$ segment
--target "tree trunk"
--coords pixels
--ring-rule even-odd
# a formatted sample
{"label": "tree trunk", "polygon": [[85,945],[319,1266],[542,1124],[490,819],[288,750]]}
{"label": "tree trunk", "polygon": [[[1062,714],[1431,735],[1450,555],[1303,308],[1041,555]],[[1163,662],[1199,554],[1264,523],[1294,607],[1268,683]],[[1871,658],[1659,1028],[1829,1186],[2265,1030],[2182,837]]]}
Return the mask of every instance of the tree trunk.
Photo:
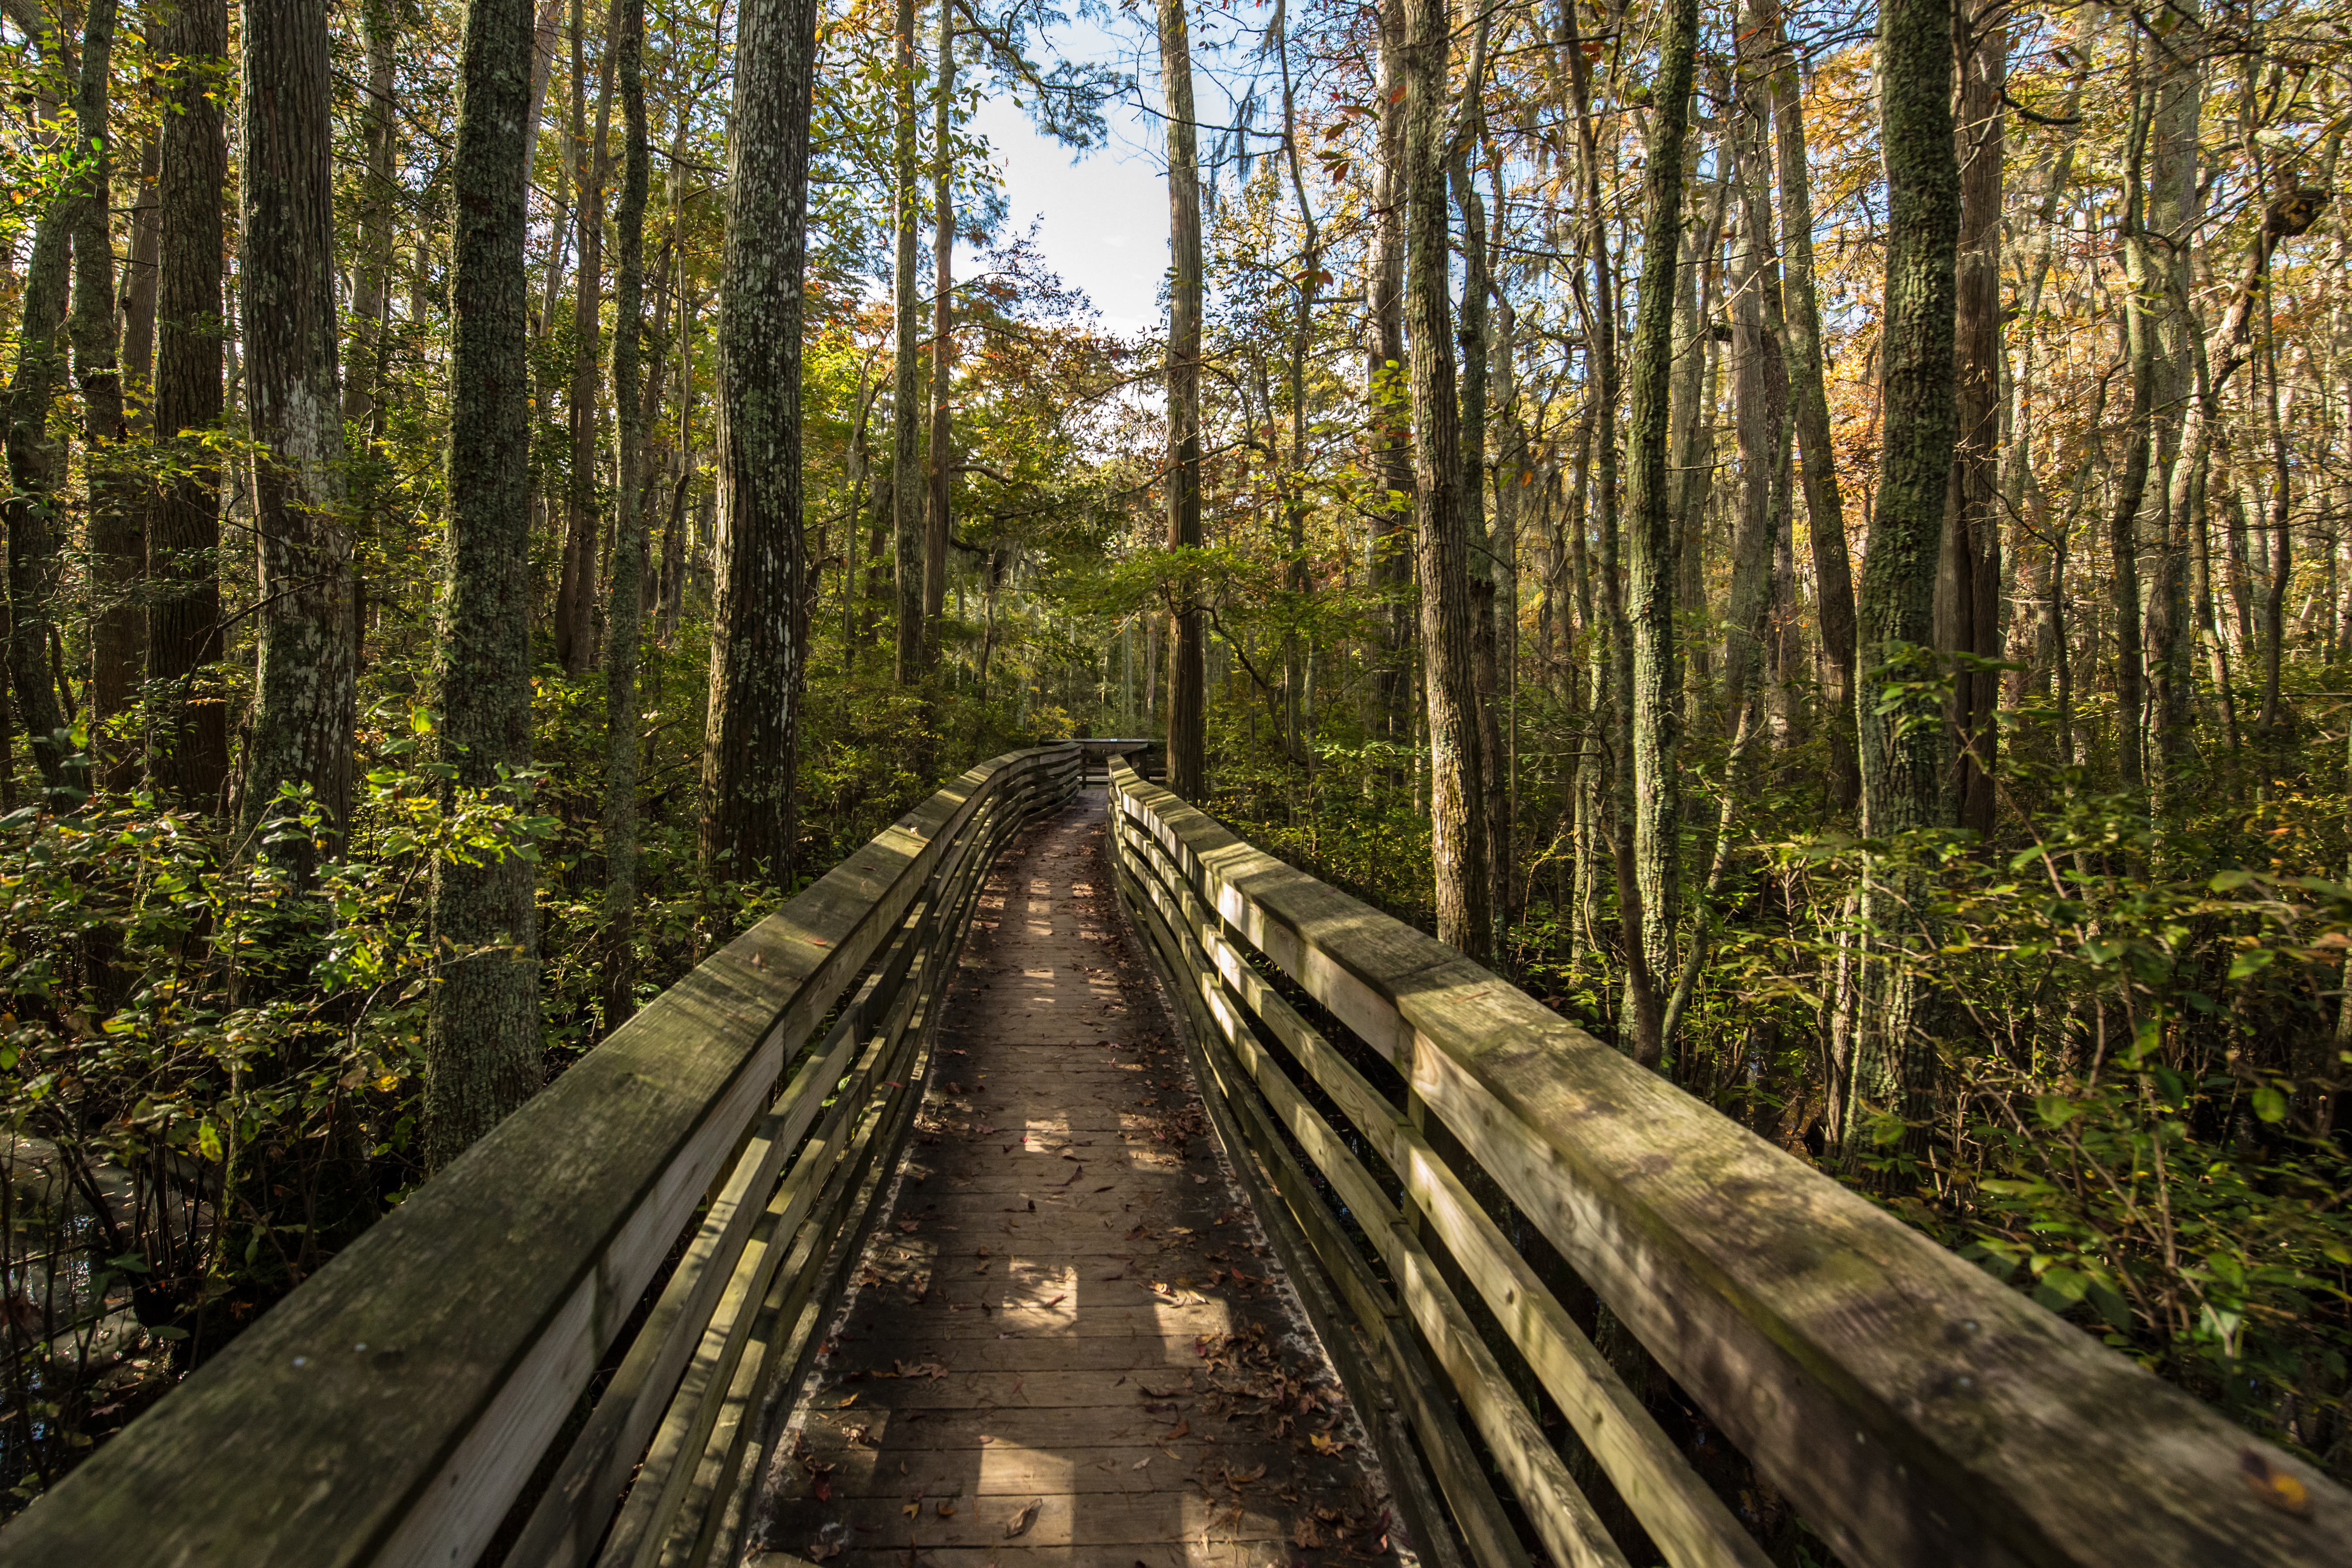
{"label": "tree trunk", "polygon": [[[1159,46],[1166,104],[1171,258],[1171,318],[1167,368],[1170,436],[1168,479],[1168,540],[1172,550],[1198,549],[1202,543],[1201,511],[1200,363],[1202,348],[1202,234],[1190,44],[1183,0],[1159,0]],[[1194,804],[1205,804],[1205,672],[1202,616],[1195,579],[1188,570],[1180,578],[1170,661],[1168,788]]]}
{"label": "tree trunk", "polygon": [[2152,386],[2153,481],[2158,487],[2159,535],[2147,601],[2148,762],[2158,793],[2170,794],[2191,747],[2195,626],[2190,614],[2191,547],[2201,454],[2184,467],[2183,440],[2196,398],[2196,364],[2200,334],[2192,304],[2189,237],[2197,232],[2202,217],[2198,169],[2198,127],[2202,98],[2203,30],[2197,0],[2186,0],[2167,9],[2168,26],[2146,37],[2156,75],[2147,222],[2158,243],[2150,248],[2145,283],[2157,296],[2147,303],[2157,315],[2157,361]]}
{"label": "tree trunk", "polygon": [[144,626],[136,595],[144,563],[143,525],[121,467],[121,445],[128,435],[120,368],[112,226],[111,136],[109,132],[110,71],[117,7],[115,0],[94,0],[89,9],[77,113],[87,155],[76,190],[72,340],[74,373],[83,405],[84,457],[89,503],[88,525],[91,597],[90,746],[100,783],[115,790],[129,788],[142,770],[135,741],[110,733],[110,723],[132,709],[141,684]]}
{"label": "tree trunk", "polygon": [[16,364],[10,387],[6,453],[13,490],[6,500],[10,606],[9,674],[22,726],[44,784],[58,805],[74,784],[66,714],[48,652],[60,592],[63,520],[58,513],[57,492],[66,454],[47,428],[50,405],[66,375],[63,331],[68,303],[72,231],[78,217],[79,197],[68,189],[53,195],[37,226],[21,290],[23,308]]}
{"label": "tree trunk", "polygon": [[940,0],[933,161],[934,203],[934,288],[929,454],[929,489],[924,563],[923,619],[926,666],[936,665],[940,651],[939,621],[944,607],[950,523],[949,507],[952,472],[950,433],[951,370],[954,354],[952,295],[954,218],[952,134],[956,73],[953,0]]}
{"label": "tree trunk", "polygon": [[2138,563],[2139,515],[2147,483],[2159,345],[2150,314],[2152,281],[2148,265],[2144,173],[2153,92],[2138,83],[2136,51],[2131,120],[2124,175],[2126,209],[2122,228],[2127,276],[2125,301],[2126,346],[2131,386],[2124,468],[2116,488],[2108,531],[2111,600],[2116,624],[2115,679],[2118,708],[2116,742],[2119,778],[2127,791],[2144,786],[2144,660]]}
{"label": "tree trunk", "polygon": [[[441,637],[434,674],[446,804],[458,794],[505,788],[504,773],[528,767],[531,755],[530,442],[523,121],[533,40],[531,0],[468,0],[461,49],[454,184],[450,437],[447,473],[449,527]],[[436,858],[432,890],[432,932],[445,969],[426,1027],[424,1148],[427,1168],[440,1169],[525,1100],[541,1083],[538,938],[532,861],[512,852],[472,860]]]}
{"label": "tree trunk", "polygon": [[896,561],[896,680],[903,689],[916,686],[921,679],[924,621],[925,544],[924,492],[919,481],[920,420],[918,353],[919,315],[916,234],[919,214],[917,125],[915,87],[916,0],[898,0],[896,12],[895,278],[895,348],[893,397],[893,528]]}
{"label": "tree trunk", "polygon": [[1993,825],[1997,672],[1974,662],[2000,658],[2000,504],[1999,490],[2002,361],[2000,243],[2005,144],[2002,102],[2006,75],[2006,31],[1998,20],[1972,32],[1969,16],[1955,9],[1955,50],[1959,62],[1957,154],[1961,167],[1961,237],[1956,268],[1956,447],[1937,595],[1937,647],[1966,656],[1954,670],[1950,717],[1957,735],[1955,792],[1958,825],[1989,837]]}
{"label": "tree trunk", "polygon": [[1822,699],[1829,742],[1828,794],[1834,808],[1851,811],[1859,802],[1860,783],[1853,744],[1854,600],[1841,489],[1831,443],[1812,237],[1813,218],[1799,79],[1792,53],[1789,50],[1778,0],[1768,0],[1769,47],[1780,62],[1774,79],[1777,162],[1783,274],[1782,289],[1792,410],[1806,501],[1809,539],[1815,576],[1816,610],[1825,667]]}
{"label": "tree trunk", "polygon": [[374,416],[382,369],[383,342],[394,247],[394,203],[397,195],[393,93],[399,28],[394,0],[363,0],[362,11],[368,74],[360,116],[365,128],[366,163],[352,279],[351,325],[353,353],[344,378],[342,417],[347,426],[367,427]]}
{"label": "tree trunk", "polygon": [[[712,631],[711,680],[703,778],[702,860],[707,874],[787,884],[793,867],[799,695],[805,675],[806,567],[803,533],[801,388],[809,153],[816,17],[814,0],[751,0],[739,25],[724,274],[719,310],[720,416],[716,463],[721,520]],[[910,401],[893,411],[902,420],[915,416]]]}
{"label": "tree trunk", "polygon": [[636,888],[639,699],[637,690],[647,544],[646,498],[640,480],[647,409],[640,388],[639,347],[644,283],[643,227],[650,182],[648,137],[642,67],[646,27],[644,0],[619,0],[613,47],[624,121],[625,168],[614,230],[619,249],[615,282],[612,380],[617,425],[616,517],[605,650],[607,762],[603,819],[606,875],[603,910],[604,1026],[608,1033],[626,1021],[634,1007],[634,908]]}
{"label": "tree trunk", "polygon": [[1392,786],[1403,781],[1403,754],[1416,724],[1412,713],[1412,547],[1411,533],[1413,480],[1403,324],[1403,135],[1408,111],[1402,100],[1402,0],[1380,0],[1377,188],[1367,267],[1367,366],[1368,420],[1375,489],[1371,579],[1380,605],[1380,655],[1374,679],[1374,731],[1391,747],[1387,773]]}
{"label": "tree trunk", "polygon": [[131,428],[143,436],[151,431],[157,279],[161,238],[160,209],[157,186],[160,168],[161,135],[152,132],[142,140],[138,189],[131,215],[131,248],[121,287],[122,363],[133,386],[142,395],[131,413]]}
{"label": "tree trunk", "polygon": [[[1934,594],[1955,442],[1955,279],[1961,200],[1953,108],[1953,0],[1888,0],[1882,9],[1878,53],[1883,145],[1889,193],[1881,366],[1884,412],[1875,509],[1858,608],[1857,721],[1864,836],[1881,840],[1949,823],[1948,737],[1933,677]],[[1910,955],[1924,888],[1905,859],[1874,855],[1868,865],[1864,913],[1874,950],[1866,959],[1848,1110],[1842,1121],[1850,1152],[1873,1134],[1859,1111],[1891,1114],[1906,1123],[1905,1143],[1921,1148],[1932,1116],[1935,1055],[1928,1032],[1930,989]],[[1908,693],[1891,704],[1877,697],[1892,685]]]}
{"label": "tree trunk", "polygon": [[1404,71],[1407,115],[1404,157],[1406,299],[1414,426],[1416,561],[1431,767],[1432,839],[1437,937],[1479,963],[1492,957],[1492,926],[1468,572],[1467,504],[1461,493],[1463,468],[1450,294],[1450,255],[1444,129],[1450,0],[1408,0]]}
{"label": "tree trunk", "polygon": [[184,434],[216,430],[223,414],[223,192],[228,183],[224,113],[207,68],[227,50],[226,0],[188,0],[167,14],[163,52],[182,62],[163,83],[159,192],[161,253],[157,287],[157,345],[153,405],[156,436],[174,455],[172,476],[160,489],[151,512],[148,544],[148,659],[151,773],[164,795],[193,810],[219,811],[228,772],[226,706],[216,691],[199,690],[200,673],[222,656],[218,574],[220,464],[202,441],[183,442]]}
{"label": "tree trunk", "polygon": [[1667,469],[1675,268],[1681,242],[1684,162],[1698,27],[1698,0],[1674,0],[1665,18],[1644,176],[1643,269],[1632,353],[1629,413],[1627,510],[1634,874],[1641,905],[1641,963],[1632,972],[1633,1056],[1653,1069],[1664,1062],[1662,985],[1674,968],[1674,931],[1679,910],[1679,684],[1676,639],[1677,540]]}
{"label": "tree trunk", "polygon": [[[1498,623],[1509,608],[1498,605],[1497,560],[1486,513],[1488,300],[1492,280],[1484,204],[1468,161],[1466,138],[1475,127],[1466,127],[1450,162],[1449,178],[1462,219],[1461,249],[1465,261],[1460,339],[1465,350],[1461,371],[1459,503],[1463,511],[1471,595],[1473,679],[1482,791],[1477,805],[1483,818],[1487,872],[1487,907],[1491,921],[1503,921],[1509,875],[1505,787],[1507,772],[1501,719],[1504,701]],[[1475,95],[1484,73],[1474,62],[1467,90]],[[1484,54],[1484,27],[1473,60]]]}
{"label": "tree trunk", "polygon": [[593,140],[578,201],[578,272],[572,322],[572,369],[567,405],[571,447],[565,560],[557,629],[559,657],[570,675],[583,675],[596,663],[596,609],[603,521],[596,484],[599,421],[601,304],[604,188],[610,171],[608,135],[614,66],[613,25],[608,16],[593,122]]}
{"label": "tree trunk", "polygon": [[324,0],[249,0],[243,20],[240,283],[249,423],[255,441],[255,514],[259,541],[257,678],[252,728],[242,783],[241,826],[257,829],[286,784],[308,785],[326,812],[326,832],[337,840],[348,826],[355,700],[352,542],[344,510],[343,447],[338,382],[330,46]]}

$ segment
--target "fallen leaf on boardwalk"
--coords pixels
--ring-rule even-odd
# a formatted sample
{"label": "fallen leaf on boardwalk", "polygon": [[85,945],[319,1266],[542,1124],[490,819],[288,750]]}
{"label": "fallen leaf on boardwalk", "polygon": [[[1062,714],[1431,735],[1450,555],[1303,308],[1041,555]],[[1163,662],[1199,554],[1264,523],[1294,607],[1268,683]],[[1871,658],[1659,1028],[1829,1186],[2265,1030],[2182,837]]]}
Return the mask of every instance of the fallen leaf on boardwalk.
{"label": "fallen leaf on boardwalk", "polygon": [[817,1500],[821,1502],[829,1501],[832,1494],[829,1479],[821,1477],[815,1482],[813,1488],[813,1492]]}
{"label": "fallen leaf on boardwalk", "polygon": [[1034,1523],[1042,1508],[1043,1499],[1039,1498],[1033,1500],[1023,1508],[1007,1525],[1005,1534],[1007,1539],[1017,1537],[1024,1533]]}
{"label": "fallen leaf on boardwalk", "polygon": [[1044,1304],[1045,1307],[1049,1309],[1059,1304],[1066,1299],[1066,1293],[1057,1295]]}
{"label": "fallen leaf on boardwalk", "polygon": [[1113,1190],[1112,1184],[1107,1184],[1094,1189],[1095,1194],[1106,1193]]}
{"label": "fallen leaf on boardwalk", "polygon": [[917,1231],[919,1227],[919,1222],[910,1220],[898,1222],[898,1228],[903,1233],[911,1234]]}
{"label": "fallen leaf on boardwalk", "polygon": [[1013,1396],[1021,1394],[1025,1384],[1025,1376],[1017,1377],[1011,1392]]}
{"label": "fallen leaf on boardwalk", "polygon": [[985,1259],[991,1256],[991,1249],[982,1246],[976,1250],[975,1256]]}
{"label": "fallen leaf on boardwalk", "polygon": [[1130,1468],[1131,1470],[1139,1471],[1146,1468],[1150,1462],[1152,1456],[1148,1455],[1134,1463]]}
{"label": "fallen leaf on boardwalk", "polygon": [[1155,1399],[1164,1399],[1171,1397],[1184,1391],[1184,1385],[1180,1384],[1163,1388],[1153,1388],[1145,1384],[1141,1389],[1141,1394]]}
{"label": "fallen leaf on boardwalk", "polygon": [[1171,1441],[1188,1436],[1192,1432],[1188,1417],[1180,1422],[1176,1427],[1167,1434],[1164,1440]]}
{"label": "fallen leaf on boardwalk", "polygon": [[919,1513],[919,1500],[916,1502],[911,1502],[902,1507],[902,1515],[910,1518],[914,1517]]}
{"label": "fallen leaf on boardwalk", "polygon": [[973,1272],[978,1273],[985,1273],[991,1266],[986,1262],[982,1262],[974,1268]]}
{"label": "fallen leaf on boardwalk", "polygon": [[844,1542],[837,1541],[828,1542],[812,1542],[806,1549],[806,1554],[812,1562],[823,1563],[841,1553],[845,1549]]}
{"label": "fallen leaf on boardwalk", "polygon": [[1324,1433],[1310,1434],[1309,1443],[1318,1454],[1325,1456],[1337,1456],[1354,1445],[1335,1440]]}
{"label": "fallen leaf on boardwalk", "polygon": [[2241,1472],[2247,1484],[2267,1503],[2284,1511],[2300,1516],[2307,1516],[2312,1510],[2308,1490],[2299,1479],[2270,1463],[2266,1458],[2254,1450],[2247,1448],[2241,1455]]}
{"label": "fallen leaf on boardwalk", "polygon": [[935,1510],[938,1517],[944,1518],[952,1518],[956,1513],[957,1510],[952,1504],[947,1501],[941,1501],[936,1505]]}
{"label": "fallen leaf on boardwalk", "polygon": [[857,1393],[854,1393],[839,1402],[836,1407],[840,1409],[849,1408],[861,1395]]}
{"label": "fallen leaf on boardwalk", "polygon": [[1324,1544],[1312,1519],[1301,1518],[1294,1526],[1291,1537],[1293,1544],[1302,1550],[1318,1550]]}

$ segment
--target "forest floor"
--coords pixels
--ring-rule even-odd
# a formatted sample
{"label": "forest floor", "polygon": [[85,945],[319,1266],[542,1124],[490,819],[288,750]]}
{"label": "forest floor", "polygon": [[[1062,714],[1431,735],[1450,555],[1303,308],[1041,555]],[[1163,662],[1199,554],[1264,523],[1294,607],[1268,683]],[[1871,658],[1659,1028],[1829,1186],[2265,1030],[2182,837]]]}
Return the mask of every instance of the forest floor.
{"label": "forest floor", "polygon": [[1096,789],[1007,850],[983,889],[947,1009],[932,1076],[898,1184],[769,1474],[752,1564],[809,1559],[851,1565],[1101,1564],[1106,1568],[1264,1568],[1270,1563],[1412,1561],[1391,1542],[1388,1489],[1325,1355],[1221,1158],[1157,984],[1118,908],[1106,853],[1104,795]]}

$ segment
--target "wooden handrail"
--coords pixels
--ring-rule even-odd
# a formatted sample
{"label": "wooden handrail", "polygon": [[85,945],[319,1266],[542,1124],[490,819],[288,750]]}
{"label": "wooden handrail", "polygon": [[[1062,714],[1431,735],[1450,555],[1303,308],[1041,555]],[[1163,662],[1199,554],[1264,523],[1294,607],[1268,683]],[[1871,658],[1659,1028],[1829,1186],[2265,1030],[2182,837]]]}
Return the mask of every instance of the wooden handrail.
{"label": "wooden handrail", "polygon": [[[1388,1264],[1395,1298],[1340,1277],[1367,1340],[1381,1342],[1383,1311],[1411,1318],[1447,1375],[1431,1423],[1459,1395],[1551,1553],[1563,1562],[1618,1562],[1437,1268],[1433,1251],[1448,1255],[1675,1565],[1755,1561],[1753,1546],[1716,1503],[1432,1147],[1417,1118],[1428,1110],[1727,1436],[1847,1561],[1859,1564],[2341,1564],[2352,1538],[2352,1495],[1621,1055],[1451,949],[1257,851],[1180,799],[1113,763],[1111,798],[1120,894],[1176,983],[1215,1094],[1244,1137],[1307,1236],[1334,1224],[1307,1183],[1284,1179],[1281,1130],[1314,1163]],[[1260,957],[1299,986],[1402,1075],[1409,1104],[1388,1101],[1285,1002],[1255,966]],[[1472,1477],[1450,1480],[1443,1431],[1415,1428],[1474,1559],[1494,1561]],[[1278,1047],[1349,1119],[1391,1174],[1385,1189],[1309,1105],[1270,1047]],[[1363,1265],[1345,1237],[1317,1254],[1339,1277]]]}
{"label": "wooden handrail", "polygon": [[[33,1564],[471,1564],[503,1526],[522,1531],[509,1563],[659,1563],[730,1562],[758,1467],[756,1415],[771,1386],[798,1374],[916,1100],[938,1000],[985,869],[1006,836],[1069,796],[1082,752],[1062,745],[1009,753],[968,771],[667,992],[331,1262],[0,1533],[0,1563]],[[665,1262],[684,1243],[683,1254],[572,1443],[554,1447]],[[527,1517],[534,1477],[552,1474]]]}

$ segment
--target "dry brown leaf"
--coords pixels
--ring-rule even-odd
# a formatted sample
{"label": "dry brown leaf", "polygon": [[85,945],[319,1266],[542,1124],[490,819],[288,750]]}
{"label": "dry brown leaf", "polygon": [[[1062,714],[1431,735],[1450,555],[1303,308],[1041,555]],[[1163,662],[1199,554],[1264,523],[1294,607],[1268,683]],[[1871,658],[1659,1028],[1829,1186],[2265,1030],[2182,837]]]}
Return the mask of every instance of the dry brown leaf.
{"label": "dry brown leaf", "polygon": [[1038,1498],[1026,1504],[1013,1519],[1006,1527],[1005,1535],[1008,1540],[1025,1533],[1034,1522],[1042,1508],[1044,1499]]}

